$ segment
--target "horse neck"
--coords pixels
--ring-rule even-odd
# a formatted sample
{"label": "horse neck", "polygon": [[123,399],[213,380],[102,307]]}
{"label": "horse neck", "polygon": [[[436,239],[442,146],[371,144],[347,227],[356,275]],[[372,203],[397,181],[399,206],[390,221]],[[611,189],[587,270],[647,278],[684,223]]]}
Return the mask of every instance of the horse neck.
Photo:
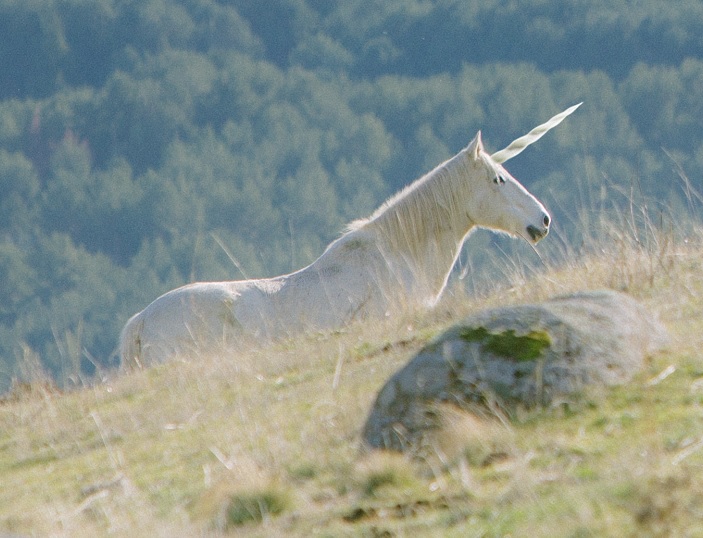
{"label": "horse neck", "polygon": [[415,279],[415,286],[424,292],[434,300],[441,294],[461,249],[463,242],[474,226],[467,213],[467,200],[471,195],[471,180],[472,168],[467,153],[463,151],[418,180],[388,202],[383,210],[368,223],[373,227],[388,257],[396,263],[409,269]]}

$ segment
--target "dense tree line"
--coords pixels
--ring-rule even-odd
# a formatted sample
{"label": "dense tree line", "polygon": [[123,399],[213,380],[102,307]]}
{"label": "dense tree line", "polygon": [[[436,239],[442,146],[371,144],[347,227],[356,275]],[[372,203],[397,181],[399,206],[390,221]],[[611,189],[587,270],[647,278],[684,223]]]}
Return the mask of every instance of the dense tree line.
{"label": "dense tree line", "polygon": [[683,204],[686,192],[677,178],[684,171],[694,188],[700,188],[703,169],[703,6],[696,0],[657,2],[450,0],[385,0],[332,2],[325,0],[0,0],[0,263],[0,392],[19,374],[24,355],[32,354],[62,382],[110,364],[121,324],[160,293],[188,281],[264,276],[296,269],[315,258],[348,221],[368,214],[387,196],[462,147],[481,128],[488,147],[496,150],[566,106],[585,100],[578,115],[508,166],[551,208],[567,235],[575,208],[606,203],[634,183],[664,209]]}

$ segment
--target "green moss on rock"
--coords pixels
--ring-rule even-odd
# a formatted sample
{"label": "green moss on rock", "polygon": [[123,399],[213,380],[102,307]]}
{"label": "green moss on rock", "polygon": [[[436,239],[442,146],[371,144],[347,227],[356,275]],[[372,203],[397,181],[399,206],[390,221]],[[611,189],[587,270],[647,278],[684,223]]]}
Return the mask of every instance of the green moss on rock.
{"label": "green moss on rock", "polygon": [[477,327],[473,328],[464,328],[460,333],[461,338],[470,342],[479,342],[484,350],[499,356],[519,361],[531,361],[539,358],[545,349],[552,344],[551,336],[545,331],[534,330],[524,335],[516,335],[513,329],[495,333],[489,332],[485,327]]}

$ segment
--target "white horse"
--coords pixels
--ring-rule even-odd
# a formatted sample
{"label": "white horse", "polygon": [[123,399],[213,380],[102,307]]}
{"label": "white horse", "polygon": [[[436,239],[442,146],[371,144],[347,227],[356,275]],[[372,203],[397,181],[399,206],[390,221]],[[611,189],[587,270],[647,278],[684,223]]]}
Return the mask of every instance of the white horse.
{"label": "white horse", "polygon": [[245,339],[267,341],[314,330],[327,330],[340,327],[355,320],[392,313],[401,309],[434,306],[442,293],[465,240],[477,226],[521,237],[534,245],[549,232],[550,217],[544,206],[499,164],[517,154],[574,111],[578,104],[551,119],[492,156],[484,152],[480,131],[466,148],[385,202],[370,218],[353,222],[344,234],[328,246],[322,255],[310,265],[292,274],[260,280],[193,283],[165,293],[128,321],[122,332],[120,346],[122,365],[139,367],[173,358],[232,351]]}

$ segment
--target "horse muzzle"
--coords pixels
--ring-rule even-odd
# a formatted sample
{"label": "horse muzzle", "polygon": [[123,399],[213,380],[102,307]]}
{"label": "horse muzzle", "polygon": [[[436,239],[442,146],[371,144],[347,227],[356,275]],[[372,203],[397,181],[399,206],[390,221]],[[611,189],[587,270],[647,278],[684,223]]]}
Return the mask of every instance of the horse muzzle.
{"label": "horse muzzle", "polygon": [[549,232],[549,226],[539,227],[531,225],[527,227],[527,232],[533,243],[536,243],[546,236]]}

